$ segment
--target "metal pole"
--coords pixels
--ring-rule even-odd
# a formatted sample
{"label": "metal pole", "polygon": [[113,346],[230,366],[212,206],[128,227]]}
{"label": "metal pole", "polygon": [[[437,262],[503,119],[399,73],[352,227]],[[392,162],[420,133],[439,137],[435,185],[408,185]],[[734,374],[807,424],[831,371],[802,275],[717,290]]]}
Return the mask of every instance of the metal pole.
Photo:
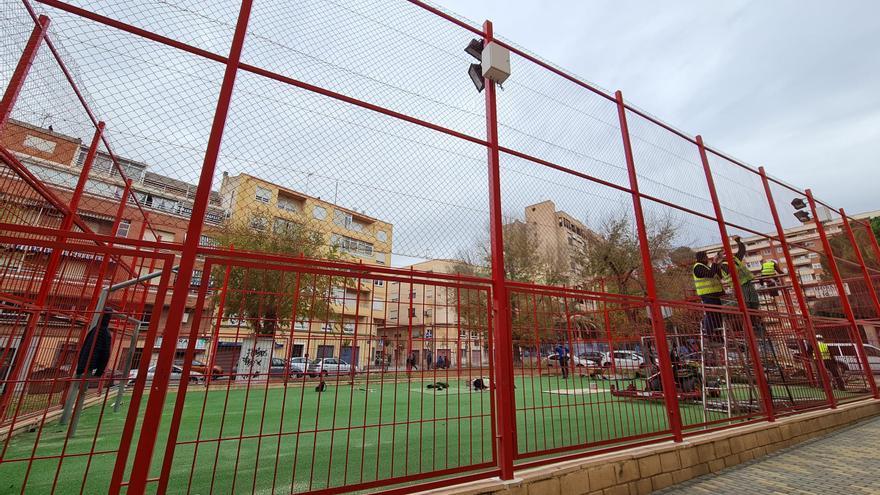
{"label": "metal pole", "polygon": [[836,285],[841,303],[846,317],[850,324],[853,334],[852,336],[860,362],[866,376],[872,396],[875,398],[880,398],[876,384],[864,349],[863,344],[857,323],[852,309],[850,305],[843,281],[836,263],[831,246],[822,223],[817,214],[816,204],[810,189],[807,189],[805,192],[817,230],[819,234],[828,263],[830,269]]}
{"label": "metal pole", "polygon": [[760,353],[751,320],[751,315],[747,306],[739,280],[739,276],[733,253],[728,241],[729,237],[714,182],[710,166],[702,138],[698,135],[696,139],[708,187],[712,201],[721,238],[729,273],[740,312],[743,317],[743,324],[749,348],[755,367],[757,387],[760,391],[768,421],[775,421],[775,414],[773,404],[772,392],[767,382]]}
{"label": "metal pole", "polygon": [[783,251],[789,271],[789,277],[801,313],[804,319],[808,336],[819,373],[823,388],[830,406],[833,409],[837,407],[836,401],[832,389],[829,376],[819,353],[815,330],[811,314],[805,299],[803,289],[800,283],[790,251],[785,232],[778,214],[769,181],[764,168],[759,166],[759,172],[777,232],[777,237]]}
{"label": "metal pole", "polygon": [[880,318],[880,300],[877,295],[872,279],[862,254],[850,225],[849,221],[843,208],[839,209],[843,220],[843,226],[852,245],[868,289],[875,311],[875,317]]}
{"label": "metal pole", "polygon": [[44,15],[41,15],[29,38],[10,80],[6,90],[0,103],[0,134],[4,130],[25,81],[50,23],[49,18]]}
{"label": "metal pole", "polygon": [[[33,304],[36,309],[32,312],[22,336],[9,377],[6,387],[0,400],[0,418],[4,417],[11,397],[18,388],[26,367],[25,363],[29,360],[31,344],[42,312],[47,300],[64,251],[63,249],[53,249],[40,285],[37,296]],[[57,242],[62,243],[66,241],[65,233],[71,230],[90,170],[95,157],[104,127],[104,123],[99,121],[94,134],[75,189],[70,201],[69,210],[65,215],[59,230],[60,234],[56,237]]]}
{"label": "metal pole", "polygon": [[[189,290],[210,195],[212,183],[221,146],[224,129],[232,98],[234,86],[245,38],[253,0],[242,0],[240,9],[208,142],[188,228],[188,235],[182,246],[180,268],[174,287],[163,335],[163,341],[156,367],[156,371],[149,396],[127,491],[128,495],[142,495],[145,491],[167,391],[177,338],[189,295]],[[111,491],[118,493],[121,487],[111,485]]]}
{"label": "metal pole", "polygon": [[[68,394],[62,414],[59,420],[59,424],[65,424],[70,419],[74,404],[77,402],[79,393],[81,388],[81,375],[75,375],[71,385],[72,390]],[[103,308],[109,293],[109,288],[102,289],[96,304],[96,308]],[[86,328],[86,334],[91,329],[96,327],[101,316],[102,312],[95,311],[92,318]],[[72,433],[68,432],[68,436],[72,436]]]}
{"label": "metal pole", "polygon": [[642,263],[647,291],[647,299],[651,312],[651,321],[655,339],[659,363],[663,394],[666,407],[669,425],[675,442],[682,442],[682,420],[678,402],[676,385],[674,379],[669,349],[660,305],[657,300],[656,285],[641,200],[626,116],[626,110],[621,91],[617,91],[615,95],[617,103],[619,121],[622,137],[638,234]]}
{"label": "metal pole", "polygon": [[[494,361],[495,407],[496,442],[501,479],[508,480],[513,478],[513,462],[516,454],[515,409],[513,390],[513,346],[511,330],[509,300],[506,282],[503,243],[503,227],[500,176],[500,163],[497,122],[496,85],[494,81],[484,78],[489,184],[491,272],[492,276],[492,304],[494,341]],[[483,23],[484,46],[488,46],[493,40],[493,27],[490,20]]]}

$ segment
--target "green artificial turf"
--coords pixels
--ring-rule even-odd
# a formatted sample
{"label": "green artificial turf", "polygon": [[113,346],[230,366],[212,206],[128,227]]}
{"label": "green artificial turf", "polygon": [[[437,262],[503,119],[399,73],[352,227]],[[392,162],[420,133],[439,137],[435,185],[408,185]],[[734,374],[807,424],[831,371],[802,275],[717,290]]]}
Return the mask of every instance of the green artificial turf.
{"label": "green artificial turf", "polygon": [[[289,493],[349,485],[492,462],[491,394],[469,391],[463,378],[438,376],[379,381],[359,381],[352,385],[330,378],[327,391],[317,394],[314,381],[287,385],[252,383],[249,389],[217,383],[207,393],[204,386],[190,387],[186,395],[170,478],[168,493]],[[607,388],[613,381],[574,377],[545,376],[515,378],[517,438],[519,452],[540,454],[548,450],[563,450],[666,430],[667,422],[664,402],[613,397]],[[76,436],[65,445],[65,429],[52,420],[41,430],[19,433],[10,440],[0,467],[0,493],[18,493],[27,475],[26,493],[49,493],[57,477],[57,493],[106,493],[116,458],[127,409],[112,413],[112,395],[103,411],[100,403],[84,409]],[[176,394],[169,392],[150,475],[157,478],[164,456]],[[704,421],[701,404],[682,403],[680,407],[685,425]],[[436,381],[448,381],[450,388],[437,392],[425,386]],[[816,388],[798,387],[798,396],[816,396]],[[548,392],[563,389],[586,389],[589,393],[561,394]],[[56,456],[64,452],[63,463],[52,457],[29,462],[15,460]],[[706,420],[725,419],[724,413],[709,412]],[[129,472],[135,451],[132,446],[127,465]],[[111,453],[86,456],[91,450]],[[645,381],[632,382],[641,390]]]}

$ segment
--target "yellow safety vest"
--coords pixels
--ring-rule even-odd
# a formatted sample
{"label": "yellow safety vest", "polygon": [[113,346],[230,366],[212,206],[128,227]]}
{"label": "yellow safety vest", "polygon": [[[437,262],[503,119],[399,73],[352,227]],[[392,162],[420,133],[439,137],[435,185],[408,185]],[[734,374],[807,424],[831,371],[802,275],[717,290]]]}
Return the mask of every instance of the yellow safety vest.
{"label": "yellow safety vest", "polygon": [[693,272],[693,270],[698,266],[704,266],[707,270],[711,269],[707,265],[700,263],[695,263],[692,269],[692,276],[697,295],[703,295],[723,292],[723,286],[720,280],[716,277],[697,277]]}
{"label": "yellow safety vest", "polygon": [[772,261],[766,261],[762,263],[761,276],[769,276],[776,275],[776,262]]}
{"label": "yellow safety vest", "polygon": [[818,342],[818,346],[822,360],[831,358],[829,347],[826,343],[822,342]]}
{"label": "yellow safety vest", "polygon": [[[738,276],[740,285],[744,285],[754,279],[754,275],[752,273],[739,258],[734,257],[734,261],[737,268]],[[723,269],[723,275],[722,279],[724,283],[728,284],[732,284],[732,277],[726,269]]]}

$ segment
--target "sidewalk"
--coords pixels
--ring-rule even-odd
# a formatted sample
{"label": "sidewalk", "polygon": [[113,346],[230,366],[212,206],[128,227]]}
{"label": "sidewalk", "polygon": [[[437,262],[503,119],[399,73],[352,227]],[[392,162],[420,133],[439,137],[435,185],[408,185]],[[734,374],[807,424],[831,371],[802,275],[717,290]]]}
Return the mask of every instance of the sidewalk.
{"label": "sidewalk", "polygon": [[880,494],[880,418],[874,418],[824,437],[812,440],[747,463],[727,469],[713,475],[703,476],[657,492],[664,495],[707,494],[825,494],[844,493],[848,495]]}

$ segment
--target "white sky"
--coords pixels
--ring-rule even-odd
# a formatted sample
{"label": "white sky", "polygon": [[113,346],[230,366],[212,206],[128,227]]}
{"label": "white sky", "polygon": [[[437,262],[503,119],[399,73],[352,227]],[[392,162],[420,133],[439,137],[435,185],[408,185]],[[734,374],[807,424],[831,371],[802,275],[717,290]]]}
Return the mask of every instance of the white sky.
{"label": "white sky", "polygon": [[764,166],[773,174],[792,183],[813,188],[816,194],[853,212],[877,209],[876,174],[880,165],[880,41],[880,3],[870,0],[835,2],[809,0],[701,2],[602,1],[438,0],[439,4],[478,23],[491,18],[496,33],[608,90],[622,90],[626,99],[690,134],[702,134],[707,143],[751,164]]}

